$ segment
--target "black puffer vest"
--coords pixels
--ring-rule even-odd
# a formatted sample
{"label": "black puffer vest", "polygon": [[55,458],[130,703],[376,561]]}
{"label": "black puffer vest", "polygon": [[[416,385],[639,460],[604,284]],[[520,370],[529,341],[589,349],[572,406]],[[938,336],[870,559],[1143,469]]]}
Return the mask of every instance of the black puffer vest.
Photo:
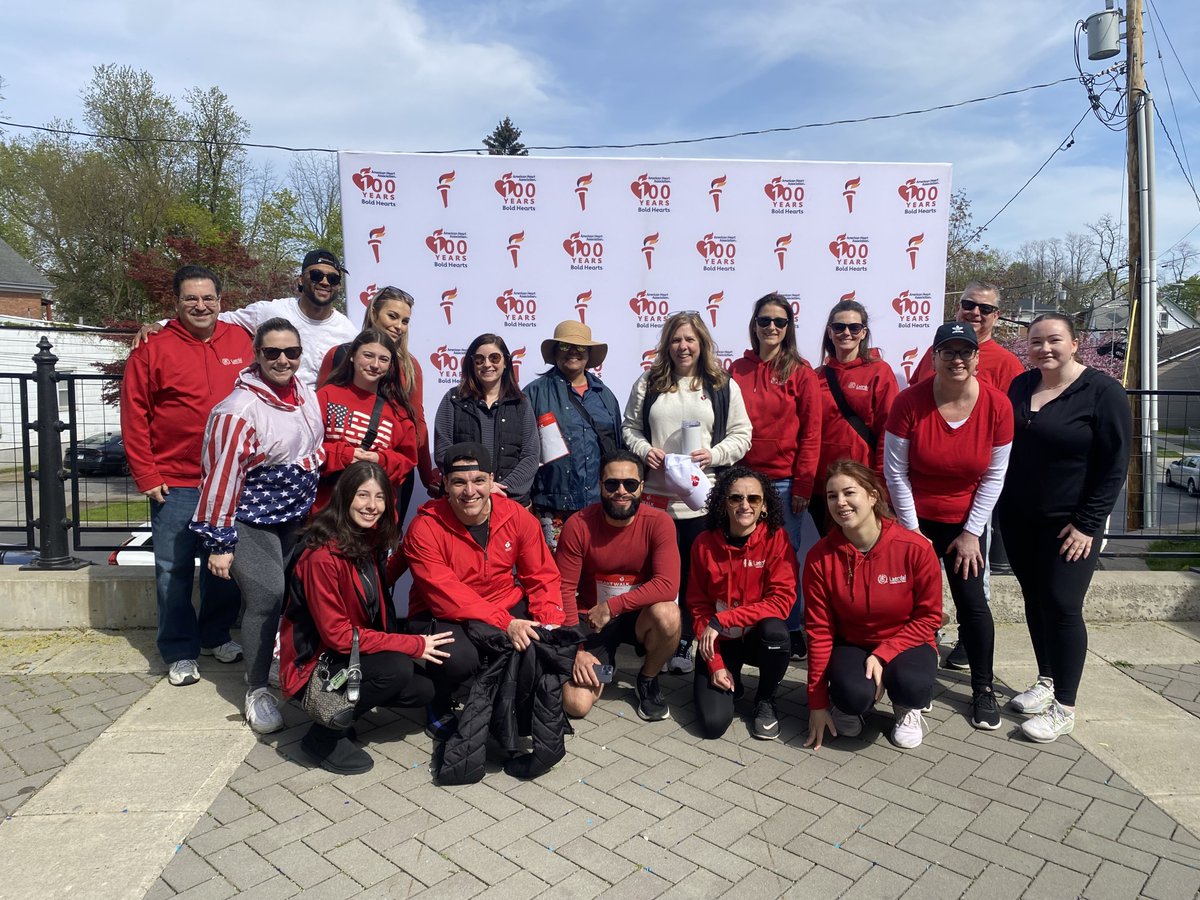
{"label": "black puffer vest", "polygon": [[[502,399],[490,410],[486,410],[479,401],[460,396],[456,390],[449,395],[453,410],[452,443],[470,442],[482,443],[482,420],[485,415],[494,419],[494,444],[490,448],[496,481],[505,482],[508,475],[517,465],[522,447],[523,429],[522,404],[529,402],[523,396],[516,399]],[[521,504],[528,503],[528,494],[522,496],[508,495]]]}

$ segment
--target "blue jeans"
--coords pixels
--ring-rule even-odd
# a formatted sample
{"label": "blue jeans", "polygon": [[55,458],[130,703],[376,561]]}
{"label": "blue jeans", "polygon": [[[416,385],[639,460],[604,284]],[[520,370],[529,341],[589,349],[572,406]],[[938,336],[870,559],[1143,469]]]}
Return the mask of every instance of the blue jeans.
{"label": "blue jeans", "polygon": [[[815,524],[807,509],[798,515],[792,512],[791,497],[792,479],[780,479],[772,482],[778,495],[783,512],[784,526],[793,549],[797,556],[799,567],[802,571],[807,553],[813,547],[820,537]],[[787,620],[787,627],[790,632],[802,630],[804,618],[804,605],[801,586],[798,579],[797,585],[796,600]]]}
{"label": "blue jeans", "polygon": [[[199,488],[171,487],[162,504],[151,501],[151,524],[155,564],[158,617],[157,647],[165,663],[199,658],[201,647],[217,647],[230,639],[230,629],[236,620],[240,605],[240,596],[235,584],[212,576],[207,569],[207,554],[200,536],[189,530],[188,525],[198,505]],[[199,555],[201,564],[199,583],[200,607],[198,616],[192,602],[194,560]]]}

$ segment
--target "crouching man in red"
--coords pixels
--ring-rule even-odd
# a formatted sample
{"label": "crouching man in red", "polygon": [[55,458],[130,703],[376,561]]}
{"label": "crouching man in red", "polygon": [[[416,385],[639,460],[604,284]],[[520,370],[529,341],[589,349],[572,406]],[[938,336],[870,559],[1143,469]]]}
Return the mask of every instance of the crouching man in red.
{"label": "crouching man in red", "polygon": [[559,575],[537,520],[521,505],[493,491],[492,460],[487,450],[478,443],[459,443],[448,448],[444,457],[444,497],[423,504],[409,528],[403,544],[413,577],[409,629],[421,633],[449,632],[454,639],[444,663],[429,672],[437,691],[429,710],[429,734],[439,740],[455,731],[451,696],[457,687],[471,679],[482,664],[478,652],[463,630],[468,620],[482,621],[506,632],[514,648],[522,652],[539,638],[535,625],[563,625]]}

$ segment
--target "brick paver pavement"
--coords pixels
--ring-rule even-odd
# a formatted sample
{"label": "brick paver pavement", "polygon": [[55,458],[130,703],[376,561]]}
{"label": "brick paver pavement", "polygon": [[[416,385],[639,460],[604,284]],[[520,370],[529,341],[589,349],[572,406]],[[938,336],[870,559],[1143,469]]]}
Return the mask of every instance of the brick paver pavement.
{"label": "brick paver pavement", "polygon": [[1186,665],[1158,665],[1148,666],[1120,665],[1121,670],[1131,677],[1193,715],[1200,718],[1200,663]]}

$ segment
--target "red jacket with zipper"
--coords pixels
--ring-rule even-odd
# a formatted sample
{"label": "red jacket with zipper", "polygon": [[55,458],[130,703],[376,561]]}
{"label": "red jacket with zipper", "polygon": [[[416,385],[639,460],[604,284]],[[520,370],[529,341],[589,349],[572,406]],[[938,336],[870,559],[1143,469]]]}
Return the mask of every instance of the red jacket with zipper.
{"label": "red jacket with zipper", "polygon": [[786,381],[778,381],[772,362],[765,362],[751,349],[731,366],[731,376],[738,383],[752,426],[752,446],[739,464],[763,473],[775,480],[792,478],[792,496],[812,497],[821,443],[820,395],[813,371],[806,363],[797,367]]}
{"label": "red jacket with zipper", "polygon": [[514,617],[508,611],[527,595],[530,616],[540,624],[563,625],[559,573],[537,520],[517,502],[493,493],[487,549],[480,547],[444,498],[426,502],[419,509],[402,543],[414,580],[410,601],[410,616],[427,611],[437,618],[455,621],[479,620],[505,630]]}
{"label": "red jacket with zipper", "polygon": [[894,520],[884,519],[878,542],[865,554],[854,547],[839,528],[835,528],[813,547],[806,559],[803,578],[806,626],[809,644],[808,675],[808,698],[810,709],[826,709],[829,705],[826,671],[834,643],[845,643],[866,648],[885,665],[901,652],[926,643],[936,649],[935,634],[942,617],[942,584],[939,563],[931,544],[920,534],[906,530]]}
{"label": "red jacket with zipper", "polygon": [[[874,470],[882,478],[883,444],[887,418],[899,390],[893,369],[872,350],[869,359],[856,358],[844,364],[831,357],[815,373],[822,405],[821,450],[817,468],[818,478],[823,478],[830,464],[841,458],[848,458],[859,462]],[[850,409],[860,417],[876,438],[875,446],[869,446],[848,423],[835,402],[826,377],[826,370],[831,371],[841,388]],[[813,493],[818,496],[825,494],[823,484]]]}
{"label": "red jacket with zipper", "polygon": [[[798,574],[796,557],[785,530],[781,527],[773,532],[760,523],[744,546],[736,547],[727,541],[722,531],[708,530],[698,537],[692,547],[689,582],[686,601],[694,621],[695,634],[700,635],[711,620],[716,619],[714,626],[724,634],[732,631],[740,637],[740,631],[770,617],[786,619],[795,602]],[[725,667],[718,639],[712,660],[708,664],[710,674]]]}

